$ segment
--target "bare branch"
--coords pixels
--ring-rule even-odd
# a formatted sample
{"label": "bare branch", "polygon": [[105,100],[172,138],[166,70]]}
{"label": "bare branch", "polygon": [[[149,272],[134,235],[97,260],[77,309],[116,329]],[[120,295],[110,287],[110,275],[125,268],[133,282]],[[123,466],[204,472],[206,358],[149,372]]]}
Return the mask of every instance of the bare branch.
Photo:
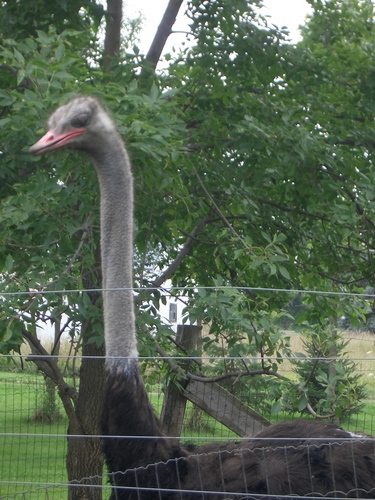
{"label": "bare branch", "polygon": [[199,232],[206,223],[208,219],[208,215],[201,220],[197,226],[195,226],[191,233],[186,240],[185,243],[175,258],[165,271],[157,278],[152,282],[152,286],[156,287],[160,287],[177,269],[181,263],[189,253],[192,246],[196,239],[196,237]]}
{"label": "bare branch", "polygon": [[155,343],[155,349],[170,368],[172,372],[184,378],[188,378],[190,380],[197,381],[205,383],[213,383],[230,378],[236,378],[236,380],[242,377],[246,376],[267,375],[282,379],[286,378],[279,373],[272,370],[269,370],[266,368],[255,370],[249,370],[234,372],[228,372],[222,375],[214,377],[207,377],[199,375],[184,371],[180,366],[172,361],[170,357],[159,345]]}
{"label": "bare branch", "polygon": [[62,274],[69,274],[70,271],[76,260],[89,233],[89,229],[91,226],[92,215],[91,213],[87,216],[86,220],[83,225],[79,230],[82,230],[82,234],[81,239],[77,248],[74,254],[73,254],[64,270],[63,269]]}
{"label": "bare branch", "polygon": [[320,419],[330,419],[334,417],[335,415],[335,413],[334,412],[326,415],[320,415],[316,413],[309,403],[306,405],[306,409],[310,415],[311,415],[315,418]]}
{"label": "bare branch", "polygon": [[153,210],[151,209],[148,220],[147,229],[145,240],[144,249],[141,264],[140,273],[140,277],[139,281],[141,285],[143,282],[144,272],[146,259],[151,231],[151,226],[153,215]]}
{"label": "bare branch", "polygon": [[186,375],[188,379],[205,383],[212,383],[216,382],[230,378],[236,378],[236,380],[245,376],[267,375],[282,379],[286,378],[273,370],[261,369],[257,370],[232,372],[228,372],[222,375],[214,377],[207,377],[196,375],[191,373],[187,373]]}
{"label": "bare branch", "polygon": [[289,207],[283,206],[274,202],[271,200],[267,200],[263,198],[256,198],[256,200],[260,203],[268,205],[278,209],[279,210],[285,212],[291,212],[311,218],[324,221],[331,221],[330,217],[319,215],[313,214],[303,210],[298,209],[295,207]]}
{"label": "bare branch", "polygon": [[237,239],[243,242],[243,238],[236,232],[234,228],[229,222],[220,209],[213,199],[212,197],[206,188],[197,171],[194,168],[194,172],[196,176],[201,187],[212,205],[213,209],[224,223],[230,230]]}
{"label": "bare branch", "polygon": [[182,4],[183,0],[169,0],[169,2],[151,45],[149,50],[146,56],[146,60],[150,62],[154,70],[159,62],[164,46],[169,36],[172,32],[172,27],[175,22],[177,16],[180,8]]}

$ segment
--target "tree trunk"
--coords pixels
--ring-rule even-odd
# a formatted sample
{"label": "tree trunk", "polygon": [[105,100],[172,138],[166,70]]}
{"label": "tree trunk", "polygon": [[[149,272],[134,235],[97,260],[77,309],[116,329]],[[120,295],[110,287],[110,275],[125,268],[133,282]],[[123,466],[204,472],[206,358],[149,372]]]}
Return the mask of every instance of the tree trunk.
{"label": "tree trunk", "polygon": [[[80,384],[77,402],[75,408],[75,419],[69,421],[68,436],[68,448],[66,462],[69,482],[73,483],[69,488],[68,500],[99,500],[103,497],[101,487],[102,482],[104,459],[101,449],[100,428],[104,374],[104,346],[99,347],[94,343],[88,343],[87,335],[82,347],[82,362],[80,370]],[[82,326],[83,334],[90,329],[90,322],[88,321]],[[80,486],[75,487],[73,482],[79,482]],[[86,435],[91,437],[80,437]],[[81,486],[83,484],[88,486]]]}
{"label": "tree trunk", "polygon": [[122,16],[122,0],[107,0],[107,20],[104,45],[103,64],[105,69],[109,72],[112,58],[119,53],[120,49]]}

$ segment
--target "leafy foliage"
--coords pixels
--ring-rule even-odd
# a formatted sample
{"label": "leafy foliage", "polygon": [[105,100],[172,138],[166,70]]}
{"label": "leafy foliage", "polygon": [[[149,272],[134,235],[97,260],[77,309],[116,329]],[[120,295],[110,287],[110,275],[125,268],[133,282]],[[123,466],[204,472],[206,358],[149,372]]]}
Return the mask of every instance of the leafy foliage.
{"label": "leafy foliage", "polygon": [[0,31],[3,37],[19,40],[30,37],[36,37],[38,29],[47,33],[52,25],[58,33],[64,32],[68,23],[70,29],[83,31],[99,26],[100,21],[104,13],[103,6],[95,0],[66,0],[62,1],[56,0],[37,0],[31,3],[26,0],[22,0],[15,2],[11,0],[2,2],[1,9],[1,14]]}

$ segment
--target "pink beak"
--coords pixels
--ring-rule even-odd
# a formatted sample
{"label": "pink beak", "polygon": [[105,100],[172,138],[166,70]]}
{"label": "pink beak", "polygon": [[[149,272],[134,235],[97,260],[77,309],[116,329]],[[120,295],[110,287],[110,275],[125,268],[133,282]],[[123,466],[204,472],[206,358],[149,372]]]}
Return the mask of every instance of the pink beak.
{"label": "pink beak", "polygon": [[55,130],[51,130],[46,133],[42,138],[29,148],[29,152],[33,155],[37,155],[63,146],[69,143],[73,138],[82,134],[85,132],[85,128],[78,128],[61,134],[57,134]]}

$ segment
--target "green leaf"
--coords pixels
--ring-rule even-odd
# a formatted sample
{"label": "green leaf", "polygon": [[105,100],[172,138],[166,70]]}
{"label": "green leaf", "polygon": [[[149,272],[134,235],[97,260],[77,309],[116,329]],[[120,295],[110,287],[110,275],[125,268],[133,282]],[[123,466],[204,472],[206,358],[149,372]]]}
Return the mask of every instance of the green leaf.
{"label": "green leaf", "polygon": [[290,280],[290,275],[288,270],[283,266],[278,266],[278,270],[282,276],[286,278],[288,280]]}
{"label": "green leaf", "polygon": [[269,243],[273,242],[272,241],[268,233],[267,233],[263,231],[261,231],[261,234],[264,239]]}
{"label": "green leaf", "polygon": [[37,30],[38,38],[40,42],[46,45],[50,45],[52,41],[50,37],[44,32],[40,30]]}
{"label": "green leaf", "polygon": [[[11,119],[8,117],[6,118],[4,118],[0,119],[0,127],[1,127],[10,123]],[[0,106],[2,105],[0,99]]]}
{"label": "green leaf", "polygon": [[12,105],[15,101],[16,100],[14,96],[10,95],[7,91],[0,89],[0,106],[8,106]]}
{"label": "green leaf", "polygon": [[4,269],[3,267],[3,272],[10,272],[13,270],[14,264],[14,260],[11,254],[8,254],[5,260]]}
{"label": "green leaf", "polygon": [[64,44],[60,43],[55,51],[55,57],[57,61],[59,61],[63,59],[65,52],[65,48]]}
{"label": "green leaf", "polygon": [[271,411],[271,415],[274,415],[280,412],[281,410],[281,404],[280,399],[272,404]]}
{"label": "green leaf", "polygon": [[17,85],[21,85],[26,76],[26,71],[24,69],[20,69],[17,73]]}
{"label": "green leaf", "polygon": [[24,56],[15,48],[13,50],[15,58],[16,59],[18,63],[24,64],[25,62]]}
{"label": "green leaf", "polygon": [[306,397],[304,393],[303,395],[300,396],[298,400],[298,411],[302,412],[306,407],[308,402]]}

